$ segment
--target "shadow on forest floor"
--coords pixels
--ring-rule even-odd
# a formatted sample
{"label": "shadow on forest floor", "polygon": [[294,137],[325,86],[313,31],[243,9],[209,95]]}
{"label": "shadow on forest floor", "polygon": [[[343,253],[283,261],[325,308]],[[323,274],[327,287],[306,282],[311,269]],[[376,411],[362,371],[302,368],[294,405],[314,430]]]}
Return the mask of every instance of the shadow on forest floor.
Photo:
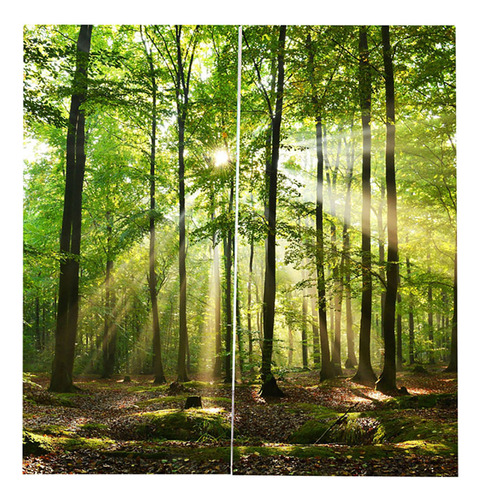
{"label": "shadow on forest floor", "polygon": [[[324,475],[457,476],[457,377],[440,371],[417,375],[407,370],[398,373],[398,383],[407,387],[409,395],[392,398],[377,392],[373,388],[354,383],[347,375],[318,384],[316,371],[292,373],[283,376],[278,384],[288,397],[265,400],[258,395],[260,386],[254,382],[237,384],[235,398],[234,474],[289,475]],[[167,385],[153,385],[147,376],[132,376],[132,381],[126,384],[120,379],[104,380],[89,376],[78,377],[75,382],[82,392],[71,394],[55,394],[47,391],[48,377],[31,374],[24,382],[24,473],[125,474],[215,473],[228,474],[230,469],[231,386],[198,380],[183,384],[180,392],[172,393]],[[184,410],[185,400],[190,395],[202,396],[202,408]]]}

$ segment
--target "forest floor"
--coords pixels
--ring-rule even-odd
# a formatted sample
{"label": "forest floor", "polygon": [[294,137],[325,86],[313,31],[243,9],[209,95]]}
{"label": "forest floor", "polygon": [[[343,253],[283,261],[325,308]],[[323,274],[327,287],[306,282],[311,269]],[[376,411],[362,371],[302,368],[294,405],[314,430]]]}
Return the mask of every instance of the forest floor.
{"label": "forest floor", "polygon": [[[345,370],[344,376],[318,384],[318,371],[286,373],[277,381],[287,397],[267,400],[259,396],[259,383],[237,384],[235,396],[235,436],[233,473],[245,475],[400,476],[458,476],[457,434],[457,376],[433,368],[427,373],[398,372],[398,385],[407,387],[409,395],[392,398],[349,379],[352,373]],[[132,381],[98,379],[92,376],[78,376],[74,382],[81,391],[71,394],[55,394],[47,391],[49,379],[46,375],[29,374],[24,381],[23,425],[24,429],[23,474],[230,474],[230,456],[231,385],[192,380],[179,387],[152,384],[148,376],[132,376]],[[186,398],[191,395],[202,396],[203,409],[184,409]]]}

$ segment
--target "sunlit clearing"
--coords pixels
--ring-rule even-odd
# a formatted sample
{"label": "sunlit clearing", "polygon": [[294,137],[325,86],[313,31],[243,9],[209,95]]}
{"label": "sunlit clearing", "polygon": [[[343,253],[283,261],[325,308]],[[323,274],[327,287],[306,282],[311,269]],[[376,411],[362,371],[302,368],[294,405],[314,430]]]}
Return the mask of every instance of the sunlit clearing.
{"label": "sunlit clearing", "polygon": [[215,166],[218,167],[225,165],[228,161],[229,160],[228,153],[224,150],[217,150],[214,154],[214,158]]}

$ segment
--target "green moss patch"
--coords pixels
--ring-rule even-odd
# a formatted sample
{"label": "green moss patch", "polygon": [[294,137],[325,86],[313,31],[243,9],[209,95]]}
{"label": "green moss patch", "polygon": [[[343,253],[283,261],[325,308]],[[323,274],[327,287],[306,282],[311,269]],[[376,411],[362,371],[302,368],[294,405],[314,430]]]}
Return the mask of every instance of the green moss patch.
{"label": "green moss patch", "polygon": [[442,408],[457,408],[457,394],[430,394],[426,395],[414,395],[402,396],[391,398],[384,403],[383,407],[390,409],[406,409],[429,408],[433,408],[437,407]]}
{"label": "green moss patch", "polygon": [[52,451],[53,449],[49,438],[29,431],[23,431],[22,437],[23,451],[23,456],[35,455],[39,456],[44,455]]}
{"label": "green moss patch", "polygon": [[411,443],[421,443],[424,450],[429,446],[433,446],[437,449],[441,446],[445,448],[447,453],[455,450],[457,446],[457,422],[442,421],[427,418],[409,411],[392,410],[381,412],[351,413],[339,422],[335,417],[319,419],[313,419],[306,422],[289,437],[289,442],[295,444],[324,444],[328,443],[353,446],[360,445],[367,445]]}
{"label": "green moss patch", "polygon": [[53,439],[53,444],[60,447],[65,450],[69,451],[73,451],[85,449],[100,451],[104,451],[110,449],[114,444],[115,446],[115,441],[107,438],[90,438],[76,437],[74,438],[60,437]]}
{"label": "green moss patch", "polygon": [[421,440],[426,443],[439,443],[452,446],[457,442],[457,424],[453,422],[430,420],[424,418],[416,415],[409,415],[403,414],[397,411],[393,411],[381,416],[380,420],[380,424],[377,428],[373,437],[373,443],[397,443]]}
{"label": "green moss patch", "polygon": [[226,420],[221,409],[203,409],[175,410],[169,409],[140,414],[141,419],[141,423],[137,425],[137,433],[144,439],[160,439],[190,441],[198,441],[224,439],[230,438],[230,425]]}
{"label": "green moss patch", "polygon": [[369,443],[372,441],[373,435],[379,424],[376,419],[369,417],[360,417],[360,414],[357,413],[348,415],[339,421],[339,415],[332,417],[307,421],[297,430],[290,435],[289,440],[290,443],[307,444],[320,443],[332,443],[350,445],[356,445]]}
{"label": "green moss patch", "polygon": [[57,436],[70,436],[74,433],[65,426],[54,424],[51,424],[39,427],[36,427],[33,431],[34,433],[42,435]]}

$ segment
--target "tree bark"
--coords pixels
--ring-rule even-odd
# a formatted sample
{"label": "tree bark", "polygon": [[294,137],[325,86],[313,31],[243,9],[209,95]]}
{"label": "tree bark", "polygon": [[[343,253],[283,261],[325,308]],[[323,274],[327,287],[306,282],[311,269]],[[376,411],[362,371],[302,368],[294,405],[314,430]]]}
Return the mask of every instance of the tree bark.
{"label": "tree bark", "polygon": [[250,251],[249,262],[247,300],[248,300],[247,309],[247,320],[248,342],[248,362],[251,370],[253,359],[253,349],[252,326],[252,288],[253,272],[254,248],[254,239],[252,236],[250,239]]}
{"label": "tree bark", "polygon": [[213,236],[213,252],[214,256],[213,260],[214,288],[215,312],[214,320],[215,326],[215,350],[214,373],[214,379],[220,379],[222,375],[222,353],[221,324],[221,303],[222,299],[220,275],[220,265],[219,250],[216,235]]}
{"label": "tree bark", "polygon": [[324,253],[323,216],[323,166],[324,168],[322,137],[322,123],[320,115],[316,120],[316,138],[317,166],[316,215],[316,268],[319,322],[319,330],[321,353],[321,360],[320,381],[326,380],[334,377],[334,371],[330,356],[329,340],[327,328],[326,295],[324,267],[325,262]]}
{"label": "tree bark", "polygon": [[224,363],[225,376],[224,381],[228,383],[232,381],[232,336],[233,328],[232,305],[232,232],[230,229],[227,236],[224,240],[225,275],[225,316],[226,320],[225,333],[225,341],[226,351]]}
{"label": "tree bark", "polygon": [[451,337],[450,357],[450,361],[445,371],[448,372],[457,372],[457,301],[458,303],[457,294],[457,251],[455,255],[454,266],[454,297],[453,295],[454,304],[452,324]]}
{"label": "tree bark", "polygon": [[154,70],[153,57],[145,44],[145,49],[150,69],[151,84],[152,88],[152,111],[151,132],[150,143],[151,141],[150,160],[150,197],[149,230],[150,239],[149,250],[149,292],[152,310],[153,355],[153,372],[155,384],[164,384],[166,381],[163,369],[161,348],[160,327],[157,296],[158,292],[157,288],[158,280],[155,269],[156,257],[156,236],[155,219],[156,201],[155,197],[156,189],[155,177],[156,173],[156,142],[157,120],[157,85]]}
{"label": "tree bark", "polygon": [[114,315],[115,303],[115,295],[112,276],[113,262],[110,252],[112,229],[111,214],[107,212],[107,256],[105,282],[105,302],[104,327],[102,347],[103,355],[102,378],[110,378],[114,373],[117,332],[116,324]]}
{"label": "tree bark", "polygon": [[283,396],[284,394],[278,387],[271,370],[273,347],[274,319],[275,312],[276,264],[275,260],[276,230],[277,173],[279,156],[280,138],[280,130],[282,115],[284,83],[284,59],[286,31],[286,25],[280,26],[277,53],[277,87],[275,112],[271,119],[272,139],[272,153],[270,165],[270,172],[267,168],[266,175],[269,182],[267,214],[268,231],[266,249],[266,262],[264,288],[264,302],[263,306],[264,314],[264,331],[261,372],[262,384],[260,395],[265,396]]}
{"label": "tree bark", "polygon": [[[409,294],[409,310],[408,314],[409,328],[409,346],[408,344],[409,352],[409,364],[411,365],[415,363],[415,351],[414,340],[415,342],[414,333],[414,310],[413,312],[414,304],[414,299],[411,291]],[[406,266],[408,281],[410,284],[411,270],[411,265],[410,260],[407,256],[406,261]]]}
{"label": "tree bark", "polygon": [[379,379],[376,384],[376,389],[384,393],[389,394],[398,392],[396,384],[396,364],[395,353],[396,349],[395,332],[395,319],[398,279],[399,273],[398,250],[397,217],[397,203],[395,169],[395,114],[394,81],[392,57],[389,28],[388,26],[382,26],[383,53],[385,73],[386,95],[386,179],[388,246],[387,265],[386,275],[387,285],[382,329],[384,338],[384,367]]}
{"label": "tree bark", "polygon": [[[431,282],[428,285],[428,328],[429,350],[429,364],[433,365],[435,363],[434,356],[434,347],[435,349],[434,340],[434,335],[433,312],[433,290]],[[428,253],[428,261],[431,261],[430,251]],[[431,273],[431,268],[429,265],[428,269],[428,273]]]}
{"label": "tree bark", "polygon": [[[396,339],[396,356],[397,370],[399,371],[402,367],[403,363],[402,346],[402,316],[400,310],[402,299],[402,297],[398,290],[397,299],[397,316]],[[399,285],[398,288],[399,290]]]}
{"label": "tree bark", "polygon": [[175,30],[177,61],[176,73],[177,77],[176,85],[177,103],[178,147],[178,159],[179,171],[178,182],[179,204],[179,342],[177,372],[177,381],[184,382],[189,380],[186,363],[188,339],[187,322],[187,287],[186,264],[186,231],[185,190],[185,163],[184,159],[185,141],[185,128],[189,98],[189,86],[190,74],[194,51],[194,47],[192,50],[189,68],[186,76],[183,61],[181,43],[181,36],[182,26],[176,26]]}
{"label": "tree bark", "polygon": [[302,303],[302,327],[301,331],[302,347],[302,363],[303,369],[308,369],[308,351],[307,328],[307,300],[305,295],[303,292]]}
{"label": "tree bark", "polygon": [[313,339],[313,360],[314,368],[319,369],[321,361],[320,355],[319,334],[318,321],[316,307],[316,301],[315,297],[316,293],[315,289],[313,289],[309,300],[311,304],[312,327]]}
{"label": "tree bark", "polygon": [[74,77],[67,135],[66,156],[66,177],[62,226],[60,241],[60,251],[61,255],[55,349],[50,385],[49,390],[55,392],[71,392],[76,390],[73,384],[73,370],[76,336],[77,338],[79,287],[79,271],[82,207],[82,196],[85,165],[85,116],[81,106],[86,99],[87,83],[87,69],[90,51],[92,25],[81,25],[77,45],[77,59]]}
{"label": "tree bark", "polygon": [[362,286],[361,309],[361,319],[359,343],[359,365],[353,380],[362,383],[371,384],[377,380],[371,365],[370,343],[371,339],[372,304],[371,250],[371,190],[370,186],[371,168],[371,83],[367,37],[367,28],[363,25],[360,29],[359,45],[360,57],[360,100],[362,116],[363,145],[362,162]]}
{"label": "tree bark", "polygon": [[[343,274],[345,294],[346,326],[347,359],[345,363],[345,368],[354,368],[357,364],[357,360],[354,347],[354,335],[352,326],[351,287],[351,268],[350,245],[351,206],[351,189],[353,173],[354,159],[354,140],[351,138],[351,149],[348,150],[346,141],[346,153],[347,171],[346,192],[344,218],[343,231],[343,248],[341,269]],[[351,124],[351,136],[352,132],[353,124]]]}

